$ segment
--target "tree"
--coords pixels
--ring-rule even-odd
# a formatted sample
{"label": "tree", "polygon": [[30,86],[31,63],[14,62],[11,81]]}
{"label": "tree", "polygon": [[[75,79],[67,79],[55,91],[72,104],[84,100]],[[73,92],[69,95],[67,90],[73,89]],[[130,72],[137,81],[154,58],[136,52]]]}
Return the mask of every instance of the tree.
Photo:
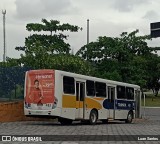
{"label": "tree", "polygon": [[138,32],[138,30],[137,30],[128,34],[127,32],[123,32],[120,36],[120,38],[115,38],[109,37],[103,36],[105,37],[98,37],[98,39],[96,42],[92,42],[82,47],[76,54],[76,55],[80,56],[85,59],[89,61],[99,62],[105,60],[111,59],[115,59],[119,61],[117,62],[125,62],[129,59],[130,59],[135,55],[145,55],[150,53],[151,51],[151,49],[147,46],[147,42],[144,42],[149,39],[151,38],[148,36],[136,36],[136,35]]}
{"label": "tree", "polygon": [[[31,23],[27,24],[26,28],[29,32],[33,31],[34,32],[44,32],[41,34],[42,33],[37,34],[33,34],[27,38],[25,40],[25,46],[23,47],[16,47],[16,50],[22,50],[26,52],[24,53],[36,54],[37,50],[37,46],[39,46],[43,48],[43,52],[45,52],[51,54],[57,54],[61,53],[68,54],[70,50],[70,45],[63,40],[67,40],[67,38],[68,36],[60,32],[68,31],[72,32],[76,32],[79,30],[83,30],[80,27],[68,24],[63,24],[61,25],[59,21],[55,20],[50,20],[50,22],[45,19],[42,19],[42,23],[44,24],[35,23]],[[44,33],[45,31],[45,35]]]}
{"label": "tree", "polygon": [[137,84],[139,84],[142,88],[146,87],[147,82],[151,75],[148,75],[148,58],[153,50],[149,47],[148,46],[146,40],[150,40],[150,37],[146,35],[147,36],[137,36],[138,30],[137,30],[130,33],[124,32],[117,38],[108,37],[104,36],[105,37],[99,37],[97,41],[96,42],[92,42],[87,45],[83,46],[76,54],[86,60],[91,62],[96,69],[96,71],[95,75],[99,77],[126,82]]}
{"label": "tree", "polygon": [[147,88],[149,89],[153,89],[152,90],[155,96],[158,96],[158,92],[160,88],[160,57],[156,54],[151,53],[147,58],[147,60],[148,64],[147,62],[148,71],[147,69],[148,75]]}
{"label": "tree", "polygon": [[50,20],[50,22],[45,19],[42,19],[42,24],[33,23],[27,24],[26,29],[29,31],[33,31],[37,33],[39,34],[35,34],[29,36],[29,37],[25,39],[25,46],[23,47],[16,47],[16,50],[21,50],[25,52],[25,55],[21,55],[21,62],[26,66],[32,67],[33,69],[37,69],[44,68],[42,69],[48,68],[52,68],[56,69],[63,70],[85,74],[90,73],[91,69],[90,64],[78,57],[71,54],[70,53],[70,46],[69,44],[65,42],[66,41],[68,36],[60,32],[68,31],[72,32],[76,32],[79,30],[83,30],[80,27],[68,24],[60,24],[60,22],[56,20]]}
{"label": "tree", "polygon": [[5,65],[8,67],[21,66],[21,63],[20,59],[16,58],[11,58],[7,57]]}

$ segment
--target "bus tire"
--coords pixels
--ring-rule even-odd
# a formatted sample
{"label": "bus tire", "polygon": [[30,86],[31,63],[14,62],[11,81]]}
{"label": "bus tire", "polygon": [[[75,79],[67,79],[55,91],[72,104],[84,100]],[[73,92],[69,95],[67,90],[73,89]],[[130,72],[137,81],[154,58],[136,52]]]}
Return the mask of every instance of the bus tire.
{"label": "bus tire", "polygon": [[127,116],[127,119],[124,121],[127,123],[132,123],[133,117],[133,113],[130,111]]}
{"label": "bus tire", "polygon": [[58,121],[63,125],[68,125],[72,124],[73,120],[63,118],[59,118]]}
{"label": "bus tire", "polygon": [[98,115],[96,111],[95,110],[91,110],[89,120],[90,124],[93,125],[97,123]]}

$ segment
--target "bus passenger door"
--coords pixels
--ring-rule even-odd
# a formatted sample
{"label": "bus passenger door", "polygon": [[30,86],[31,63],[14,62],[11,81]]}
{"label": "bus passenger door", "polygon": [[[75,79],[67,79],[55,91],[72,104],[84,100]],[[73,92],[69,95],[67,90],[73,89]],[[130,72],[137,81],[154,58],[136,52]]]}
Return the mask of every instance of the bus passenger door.
{"label": "bus passenger door", "polygon": [[77,81],[76,84],[76,119],[83,119],[84,117],[84,104],[85,90],[85,84],[86,83]]}
{"label": "bus passenger door", "polygon": [[108,118],[113,119],[115,118],[115,87],[111,86],[108,86],[108,99],[109,107],[109,111]]}

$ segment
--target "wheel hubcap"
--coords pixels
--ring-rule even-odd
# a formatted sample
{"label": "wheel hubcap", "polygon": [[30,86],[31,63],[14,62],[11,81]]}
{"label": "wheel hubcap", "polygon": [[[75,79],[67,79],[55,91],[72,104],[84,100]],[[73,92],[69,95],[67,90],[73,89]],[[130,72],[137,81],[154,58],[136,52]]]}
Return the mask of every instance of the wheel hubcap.
{"label": "wheel hubcap", "polygon": [[132,115],[130,113],[128,116],[128,120],[131,121],[132,119]]}
{"label": "wheel hubcap", "polygon": [[96,115],[93,113],[91,116],[92,123],[93,122],[97,121],[96,120]]}

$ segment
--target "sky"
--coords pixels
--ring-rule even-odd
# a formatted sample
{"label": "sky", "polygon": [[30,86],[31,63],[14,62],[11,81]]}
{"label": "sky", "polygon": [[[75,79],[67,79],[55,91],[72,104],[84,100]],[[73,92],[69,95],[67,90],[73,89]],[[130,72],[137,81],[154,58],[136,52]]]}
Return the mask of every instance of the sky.
{"label": "sky", "polygon": [[[0,61],[4,60],[3,59],[3,19],[2,10],[6,10],[6,42],[7,56],[13,58],[19,58],[22,51],[16,51],[15,48],[17,46],[24,46],[25,38],[32,34],[26,30],[26,24],[31,23],[41,23],[42,18],[49,20],[58,20],[61,24],[66,23],[79,26],[83,28],[83,30],[78,32],[72,33],[68,33],[69,37],[67,41],[71,46],[71,49],[73,49],[74,53],[87,43],[87,19],[89,19],[89,42],[96,41],[99,36],[119,37],[122,32],[130,32],[134,30],[139,29],[139,35],[146,35],[150,34],[150,23],[156,22],[160,22],[160,0],[31,0],[0,0],[0,8],[1,12],[0,17]],[[160,38],[156,38],[148,42],[148,45],[152,47],[160,46]]]}

